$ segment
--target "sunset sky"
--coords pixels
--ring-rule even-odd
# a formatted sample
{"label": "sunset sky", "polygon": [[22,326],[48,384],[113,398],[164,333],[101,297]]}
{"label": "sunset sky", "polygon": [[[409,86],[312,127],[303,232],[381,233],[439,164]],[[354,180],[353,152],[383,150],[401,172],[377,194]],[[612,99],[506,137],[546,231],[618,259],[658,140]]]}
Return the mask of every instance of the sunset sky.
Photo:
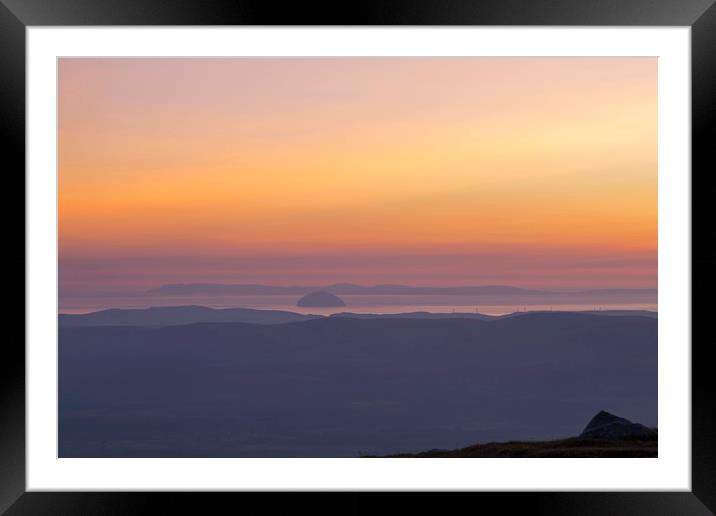
{"label": "sunset sky", "polygon": [[326,284],[335,282],[459,285],[500,284],[545,288],[656,287],[657,245],[657,60],[653,58],[505,58],[203,59],[61,59],[59,63],[59,216],[60,288],[69,292],[144,289],[172,282],[211,282],[289,284]]}

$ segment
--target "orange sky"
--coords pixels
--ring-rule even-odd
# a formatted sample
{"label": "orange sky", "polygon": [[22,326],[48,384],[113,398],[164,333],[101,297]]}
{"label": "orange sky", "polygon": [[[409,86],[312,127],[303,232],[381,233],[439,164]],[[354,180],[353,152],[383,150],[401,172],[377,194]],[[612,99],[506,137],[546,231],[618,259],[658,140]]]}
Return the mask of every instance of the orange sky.
{"label": "orange sky", "polygon": [[[61,59],[59,66],[59,237],[61,285],[97,287],[131,281],[150,285],[170,281],[192,281],[207,277],[206,260],[223,259],[214,280],[289,283],[352,281],[367,283],[395,280],[415,284],[461,284],[498,283],[547,286],[656,286],[657,210],[657,60],[652,58],[518,59],[439,58],[272,59]],[[512,277],[485,256],[501,256],[521,264]],[[291,257],[310,257],[324,265],[308,274],[291,262]],[[280,272],[266,272],[265,259],[285,260]],[[86,272],[91,262],[114,264],[101,274]],[[175,277],[166,277],[167,264],[183,263]],[[378,258],[404,256],[396,266]],[[347,257],[366,259],[341,268]],[[243,262],[238,272],[225,264]]]}

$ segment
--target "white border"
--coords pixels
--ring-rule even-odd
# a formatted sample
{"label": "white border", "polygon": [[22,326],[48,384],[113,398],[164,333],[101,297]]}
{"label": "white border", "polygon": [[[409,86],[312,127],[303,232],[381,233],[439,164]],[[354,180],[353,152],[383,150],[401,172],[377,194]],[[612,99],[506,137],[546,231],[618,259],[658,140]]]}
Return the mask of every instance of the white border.
{"label": "white border", "polygon": [[[551,27],[425,28],[66,28],[28,27],[27,232],[27,490],[131,490],[338,489],[573,490],[691,490],[690,380],[690,29],[682,27],[660,28],[555,28]],[[659,459],[161,459],[58,459],[56,441],[57,404],[56,311],[57,260],[56,235],[56,58],[60,56],[659,56],[659,196]]]}

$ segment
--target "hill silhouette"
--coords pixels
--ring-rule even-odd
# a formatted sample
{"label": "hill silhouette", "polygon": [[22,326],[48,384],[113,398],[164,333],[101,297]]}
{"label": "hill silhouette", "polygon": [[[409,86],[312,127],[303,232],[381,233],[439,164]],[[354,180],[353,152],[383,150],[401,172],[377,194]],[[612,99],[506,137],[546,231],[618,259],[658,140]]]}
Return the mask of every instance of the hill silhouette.
{"label": "hill silhouette", "polygon": [[487,321],[520,316],[542,314],[555,314],[559,313],[566,314],[572,313],[588,315],[605,316],[633,316],[647,317],[657,319],[659,313],[645,310],[609,310],[587,311],[572,312],[558,311],[544,311],[534,310],[536,311],[516,312],[500,315],[492,315],[469,312],[413,312],[386,314],[340,312],[329,315],[329,317],[335,317],[367,319],[471,319]]}
{"label": "hill silhouette", "polygon": [[[236,308],[215,309],[202,306],[188,305],[186,306],[169,306],[140,309],[111,309],[83,314],[59,314],[58,321],[60,327],[89,326],[164,326],[206,322],[239,322],[261,324],[278,324],[322,318],[322,315],[306,315],[289,311]],[[536,312],[518,312],[497,316],[475,313],[442,313],[420,312],[380,314],[343,312],[329,315],[329,317],[364,319],[461,319],[492,320],[541,313],[571,313],[569,312]],[[647,311],[631,311],[603,310],[605,311],[583,312],[578,313],[605,316],[640,316],[658,318],[658,313]]]}
{"label": "hill silhouette", "polygon": [[242,322],[260,324],[275,324],[308,320],[319,316],[305,315],[286,311],[239,308],[214,309],[201,306],[166,306],[141,309],[111,309],[85,314],[60,314],[58,320],[59,327],[86,326],[109,326],[113,325],[128,326],[161,326],[196,323],[201,322]]}

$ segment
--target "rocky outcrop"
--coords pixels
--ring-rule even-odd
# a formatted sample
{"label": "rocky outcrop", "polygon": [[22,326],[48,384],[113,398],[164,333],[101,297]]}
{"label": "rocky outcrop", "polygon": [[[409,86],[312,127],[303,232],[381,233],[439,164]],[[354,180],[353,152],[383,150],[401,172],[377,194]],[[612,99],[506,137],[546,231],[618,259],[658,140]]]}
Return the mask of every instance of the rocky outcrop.
{"label": "rocky outcrop", "polygon": [[649,439],[656,438],[657,434],[656,431],[645,426],[614,415],[605,411],[601,411],[594,416],[579,436],[581,438],[602,438],[627,439],[631,438],[636,439]]}

